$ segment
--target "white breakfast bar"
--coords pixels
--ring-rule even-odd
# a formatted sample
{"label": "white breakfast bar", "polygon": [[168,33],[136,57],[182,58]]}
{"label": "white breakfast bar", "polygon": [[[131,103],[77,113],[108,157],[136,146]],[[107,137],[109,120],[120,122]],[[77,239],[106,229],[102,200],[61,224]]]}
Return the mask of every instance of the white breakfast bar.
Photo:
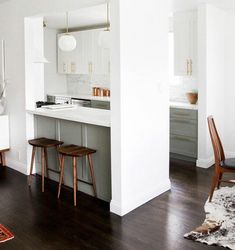
{"label": "white breakfast bar", "polygon": [[[27,113],[34,116],[34,138],[45,137],[63,141],[65,145],[68,144],[74,144],[92,148],[97,150],[93,157],[94,167],[97,189],[97,197],[106,201],[111,201],[111,160],[110,137],[110,127],[111,125],[110,110],[97,109],[84,107],[75,107],[75,108],[56,110],[52,110],[45,108],[28,109]],[[89,183],[91,182],[86,159],[78,159],[78,188],[79,190],[88,194],[93,195],[93,190]],[[52,150],[48,152],[49,164],[49,178],[58,182],[59,178],[58,172],[59,168],[57,160],[56,153]],[[64,184],[71,187],[73,186],[72,173],[72,164],[70,159],[66,159],[65,166]],[[41,170],[40,157],[36,157],[36,172],[40,174]]]}

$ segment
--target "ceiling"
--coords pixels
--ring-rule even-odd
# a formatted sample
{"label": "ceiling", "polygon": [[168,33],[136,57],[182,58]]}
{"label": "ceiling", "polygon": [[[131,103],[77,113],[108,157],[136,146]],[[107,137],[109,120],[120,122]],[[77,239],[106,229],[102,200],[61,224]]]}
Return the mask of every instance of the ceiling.
{"label": "ceiling", "polygon": [[[83,8],[73,11],[69,11],[69,28],[77,28],[95,26],[99,25],[103,25],[107,23],[107,5],[105,4],[100,4],[102,5],[90,6],[92,7]],[[48,14],[44,16],[44,21],[46,25],[48,28],[59,29],[65,29],[66,27],[66,16],[65,12],[63,13],[56,13]]]}
{"label": "ceiling", "polygon": [[227,10],[231,10],[235,9],[235,0],[172,0],[172,5],[173,11],[177,11],[181,10],[192,9],[196,8],[199,4],[205,3],[212,4],[217,7],[220,8]]}

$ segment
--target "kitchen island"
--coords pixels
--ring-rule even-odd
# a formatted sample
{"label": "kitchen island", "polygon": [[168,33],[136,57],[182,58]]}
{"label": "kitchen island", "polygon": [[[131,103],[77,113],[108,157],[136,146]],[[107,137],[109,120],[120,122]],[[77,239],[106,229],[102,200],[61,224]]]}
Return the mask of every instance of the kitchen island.
{"label": "kitchen island", "polygon": [[[51,110],[44,108],[27,109],[27,113],[34,116],[34,138],[45,137],[60,140],[64,142],[64,144],[74,144],[92,148],[97,150],[93,157],[94,165],[94,169],[97,187],[97,197],[108,202],[111,200],[111,162],[110,139],[110,111],[108,110],[97,109],[82,107],[75,107],[75,108],[59,110]],[[78,159],[78,190],[88,194],[93,195],[92,187],[88,184],[91,182],[89,173],[88,164],[86,159]],[[50,167],[49,178],[58,182],[59,178],[58,172],[59,168],[56,152],[52,149],[48,153],[49,169]],[[72,160],[67,157],[65,164],[65,169],[64,184],[69,187],[73,186]],[[41,166],[39,154],[36,158],[36,171],[39,175],[41,172]],[[45,192],[47,188],[45,185]]]}

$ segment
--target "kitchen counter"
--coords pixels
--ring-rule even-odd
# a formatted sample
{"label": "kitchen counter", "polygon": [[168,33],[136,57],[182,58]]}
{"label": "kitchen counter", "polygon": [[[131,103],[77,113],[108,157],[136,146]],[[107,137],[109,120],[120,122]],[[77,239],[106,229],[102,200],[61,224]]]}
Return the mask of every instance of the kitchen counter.
{"label": "kitchen counter", "polygon": [[110,102],[110,97],[95,96],[87,94],[86,95],[84,94],[77,94],[61,93],[49,93],[48,95],[63,97],[67,97],[81,99],[91,100],[102,101]]}
{"label": "kitchen counter", "polygon": [[181,102],[174,102],[170,101],[170,106],[171,108],[186,109],[194,110],[198,110],[198,106],[197,104],[193,104]]}
{"label": "kitchen counter", "polygon": [[[72,108],[52,110],[43,108],[28,109],[27,113],[33,116],[34,133],[35,138],[45,137],[62,141],[66,144],[73,144],[91,148],[96,150],[94,157],[94,171],[96,180],[97,194],[98,198],[107,202],[110,202],[111,198],[111,168],[110,135],[110,112],[111,111],[84,107],[75,107]],[[90,175],[88,162],[84,159],[79,159],[78,175],[79,179],[78,190],[87,194],[93,196],[93,190],[90,184]],[[49,179],[58,182],[59,167],[57,154],[50,152],[48,155],[48,161],[50,164],[49,175]],[[71,187],[73,187],[73,177],[70,166],[70,162],[66,160],[66,165],[64,173],[64,185]],[[41,173],[41,158],[36,154],[36,173]],[[28,156],[30,159],[30,150]]]}
{"label": "kitchen counter", "polygon": [[81,107],[77,107],[75,108],[59,110],[50,110],[42,108],[29,109],[26,111],[30,114],[48,117],[65,120],[89,124],[106,127],[110,127],[111,125],[111,121],[110,112],[109,110],[105,110],[92,108]]}

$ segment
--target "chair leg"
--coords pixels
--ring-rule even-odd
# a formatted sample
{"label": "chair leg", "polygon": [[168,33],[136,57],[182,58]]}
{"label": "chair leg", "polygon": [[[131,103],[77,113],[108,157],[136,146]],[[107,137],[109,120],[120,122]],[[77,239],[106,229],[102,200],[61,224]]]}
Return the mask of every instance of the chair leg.
{"label": "chair leg", "polygon": [[44,175],[45,169],[45,161],[44,148],[41,148],[41,160],[42,174],[42,192],[44,192],[44,177],[45,173]]}
{"label": "chair leg", "polygon": [[6,166],[5,153],[6,152],[2,152],[1,154],[1,158],[2,166]]}
{"label": "chair leg", "polygon": [[91,177],[92,179],[93,189],[95,197],[97,197],[96,184],[94,173],[94,171],[92,157],[91,155],[88,155],[88,159],[90,171]]}
{"label": "chair leg", "polygon": [[[62,157],[60,155],[58,149],[59,151],[59,146],[57,146],[56,149],[58,158],[59,166],[59,171],[61,171],[61,162],[62,158],[61,160]],[[64,183],[64,179],[62,175],[62,185]]]}
{"label": "chair leg", "polygon": [[36,149],[37,148],[33,146],[32,151],[31,161],[30,170],[30,174],[28,178],[28,185],[31,186],[32,176],[33,165],[35,157]]}
{"label": "chair leg", "polygon": [[77,157],[73,157],[73,179],[74,195],[74,206],[76,206],[76,201],[77,185]]}
{"label": "chair leg", "polygon": [[220,189],[220,186],[221,182],[220,182],[222,178],[223,174],[222,171],[219,175],[218,184],[217,185],[217,189]]}
{"label": "chair leg", "polygon": [[209,202],[211,202],[213,195],[215,189],[218,184],[219,178],[220,173],[215,172],[212,183],[211,190],[209,198]]}
{"label": "chair leg", "polygon": [[2,152],[0,152],[0,163],[2,166]]}
{"label": "chair leg", "polygon": [[49,177],[48,164],[48,159],[47,148],[44,148],[44,152],[46,165],[46,173],[48,179]]}
{"label": "chair leg", "polygon": [[63,179],[64,171],[64,162],[65,158],[63,155],[61,158],[61,163],[60,178],[59,182],[58,195],[57,196],[59,200],[61,189]]}

